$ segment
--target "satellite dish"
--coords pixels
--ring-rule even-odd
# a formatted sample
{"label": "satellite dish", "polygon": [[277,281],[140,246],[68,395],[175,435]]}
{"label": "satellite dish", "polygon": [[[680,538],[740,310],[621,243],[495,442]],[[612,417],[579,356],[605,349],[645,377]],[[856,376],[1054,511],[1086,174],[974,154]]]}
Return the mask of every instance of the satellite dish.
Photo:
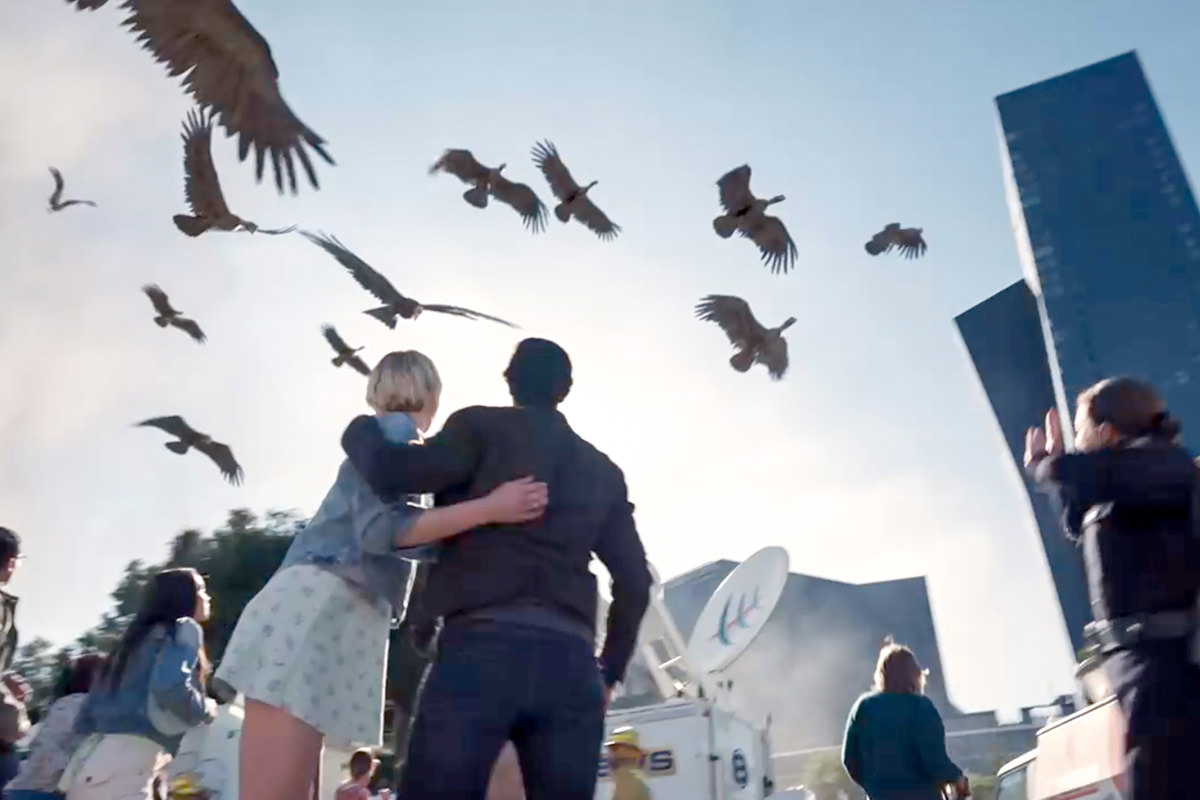
{"label": "satellite dish", "polygon": [[785,548],[770,546],[757,551],[744,561],[723,580],[699,615],[687,646],[689,661],[707,673],[717,672],[732,664],[761,631],[781,597],[789,573],[789,560]]}

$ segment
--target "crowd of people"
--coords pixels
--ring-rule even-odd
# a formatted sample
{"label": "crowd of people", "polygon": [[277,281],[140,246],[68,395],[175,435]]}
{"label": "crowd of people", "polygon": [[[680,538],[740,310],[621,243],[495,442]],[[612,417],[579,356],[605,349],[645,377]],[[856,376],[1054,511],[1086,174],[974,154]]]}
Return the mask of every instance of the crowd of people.
{"label": "crowd of people", "polygon": [[[604,742],[605,711],[633,653],[652,582],[622,472],[611,460],[573,431],[558,408],[572,387],[571,362],[560,346],[543,339],[521,341],[504,375],[514,402],[510,408],[470,407],[451,414],[439,434],[421,440],[438,409],[442,385],[433,361],[414,351],[390,353],[370,373],[366,401],[375,414],[354,419],[341,437],[346,459],[312,521],[298,533],[277,572],[243,610],[214,677],[203,641],[211,602],[202,576],[190,569],[167,569],[152,576],[134,619],[111,654],[81,656],[69,665],[26,758],[19,762],[13,746],[28,730],[29,684],[10,670],[16,645],[15,598],[0,589],[0,778],[7,800],[123,800],[165,796],[164,768],[189,730],[212,721],[217,707],[208,691],[211,676],[244,695],[245,715],[240,738],[239,800],[288,800],[317,796],[323,746],[355,751],[335,800],[368,800],[381,740],[389,630],[400,615],[432,639],[435,654],[415,706],[397,793],[404,800],[593,800],[598,752],[607,747],[618,800],[649,800],[635,730],[619,730]],[[1081,540],[1096,620],[1089,632],[1107,663],[1127,725],[1127,775],[1132,800],[1164,799],[1189,782],[1187,756],[1200,742],[1200,470],[1179,443],[1181,428],[1151,386],[1121,377],[1101,382],[1079,397],[1073,452],[1067,452],[1056,412],[1027,436],[1026,468],[1058,501],[1067,533]],[[949,790],[966,797],[971,787],[946,752],[943,722],[924,692],[925,674],[910,649],[888,642],[880,655],[873,689],[856,703],[847,720],[842,763],[873,800],[933,800]],[[607,567],[612,581],[606,640],[596,656],[597,585],[588,565],[594,555]],[[20,560],[20,538],[0,527],[0,584],[7,583]],[[408,603],[414,563],[429,564],[418,603]]]}

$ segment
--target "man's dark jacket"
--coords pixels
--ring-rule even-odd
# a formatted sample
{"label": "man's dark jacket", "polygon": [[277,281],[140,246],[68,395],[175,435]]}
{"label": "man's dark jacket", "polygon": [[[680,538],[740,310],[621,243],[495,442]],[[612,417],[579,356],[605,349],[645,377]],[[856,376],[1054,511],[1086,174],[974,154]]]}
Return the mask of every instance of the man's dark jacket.
{"label": "man's dark jacket", "polygon": [[621,681],[636,644],[638,628],[649,601],[651,578],[621,470],[602,453],[577,435],[558,410],[538,407],[475,407],[459,410],[448,419],[441,432],[421,445],[398,445],[387,442],[373,417],[357,417],[346,430],[341,443],[351,462],[382,501],[393,501],[408,493],[435,493],[438,507],[484,496],[502,483],[529,475],[548,484],[549,504],[542,518],[522,524],[484,526],[442,542],[436,564],[430,571],[419,614],[426,619],[447,618],[485,608],[529,601],[550,605],[594,631],[597,615],[597,586],[589,567],[592,553],[606,566],[612,579],[612,603],[608,614],[607,637],[600,659],[606,683]]}

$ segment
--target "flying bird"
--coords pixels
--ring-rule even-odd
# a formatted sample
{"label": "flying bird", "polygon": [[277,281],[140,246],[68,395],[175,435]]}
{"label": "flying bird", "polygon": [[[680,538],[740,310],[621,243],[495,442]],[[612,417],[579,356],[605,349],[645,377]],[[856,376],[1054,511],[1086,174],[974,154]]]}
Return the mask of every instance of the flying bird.
{"label": "flying bird", "polygon": [[463,200],[480,209],[487,208],[489,195],[513,208],[522,218],[523,224],[535,234],[545,231],[546,207],[528,185],[511,181],[501,175],[507,164],[503,163],[493,169],[479,163],[468,149],[447,149],[439,159],[428,169],[431,175],[442,172],[452,175],[472,187],[463,193]]}
{"label": "flying bird", "polygon": [[73,205],[87,205],[92,207],[96,207],[96,203],[89,200],[70,200],[62,201],[62,196],[64,188],[64,180],[59,170],[53,166],[49,168],[55,184],[54,190],[50,198],[47,213],[56,212]]}
{"label": "flying bird", "polygon": [[143,292],[150,298],[157,316],[153,319],[157,325],[164,328],[169,325],[184,331],[197,343],[202,343],[206,342],[206,337],[199,325],[193,320],[182,316],[170,303],[168,296],[159,286],[151,284],[143,287]]}
{"label": "flying bird", "polygon": [[209,457],[220,469],[225,478],[233,485],[239,485],[243,478],[243,471],[227,445],[214,441],[211,436],[196,431],[189,426],[181,416],[175,415],[148,419],[136,425],[140,427],[154,427],[176,437],[177,441],[165,442],[165,447],[172,452],[183,455],[192,447]]}
{"label": "flying bird", "polygon": [[695,307],[696,315],[700,320],[717,322],[737,350],[730,360],[731,366],[739,372],[747,372],[754,363],[765,364],[771,377],[777,381],[783,377],[788,367],[788,354],[787,343],[781,333],[796,322],[796,317],[790,317],[780,326],[768,329],[756,320],[746,301],[735,296],[719,295],[708,295]]}
{"label": "flying bird", "polygon": [[924,255],[927,249],[927,245],[923,238],[921,228],[901,228],[899,223],[890,223],[872,237],[865,245],[866,251],[873,256],[888,252],[897,248],[906,259],[913,259]]}
{"label": "flying bird", "polygon": [[[229,136],[237,134],[239,160],[244,162],[253,146],[256,164],[256,180],[262,181],[266,156],[270,156],[278,193],[284,192],[284,172],[291,192],[297,194],[295,159],[299,161],[314,189],[320,188],[306,146],[331,165],[335,163],[322,147],[326,142],[297,117],[279,93],[279,72],[267,42],[230,0],[119,0],[120,8],[129,12],[122,24],[135,32],[140,45],[166,66],[171,77],[183,75],[183,85],[199,105],[213,110]],[[78,9],[92,10],[105,6],[108,0],[67,0]]]}
{"label": "flying bird", "polygon": [[258,232],[274,235],[292,232],[297,226],[279,229],[262,229],[252,222],[246,221],[230,211],[224,198],[211,153],[212,115],[193,110],[188,114],[182,135],[184,146],[185,194],[193,216],[175,215],[172,219],[179,230],[190,237],[196,237],[209,230]]}
{"label": "flying bird", "polygon": [[718,235],[727,240],[736,230],[742,236],[750,239],[758,246],[764,263],[770,267],[772,274],[780,272],[786,273],[794,264],[798,249],[781,220],[765,213],[768,206],[784,201],[785,195],[777,195],[769,199],[761,199],[754,196],[749,189],[751,169],[747,164],[729,171],[717,181],[720,202],[726,213],[714,219],[713,226]]}
{"label": "flying bird", "polygon": [[453,305],[423,304],[402,294],[381,274],[339,242],[335,237],[301,231],[302,235],[334,257],[360,285],[386,305],[363,312],[380,321],[392,330],[396,327],[396,316],[413,321],[424,311],[430,311],[449,314],[471,319],[485,319],[514,328],[518,326],[499,318]]}
{"label": "flying bird", "polygon": [[565,224],[573,216],[602,240],[615,239],[622,228],[615,224],[588,197],[588,191],[599,182],[594,180],[582,187],[576,182],[560,157],[554,145],[548,141],[537,143],[532,151],[533,160],[544,175],[555,197],[562,202],[554,208],[554,215]]}
{"label": "flying bird", "polygon": [[357,354],[364,347],[350,348],[332,325],[324,325],[321,329],[326,340],[337,354],[335,358],[331,359],[331,363],[336,367],[347,364],[357,371],[364,375],[370,375],[370,370],[363,360]]}

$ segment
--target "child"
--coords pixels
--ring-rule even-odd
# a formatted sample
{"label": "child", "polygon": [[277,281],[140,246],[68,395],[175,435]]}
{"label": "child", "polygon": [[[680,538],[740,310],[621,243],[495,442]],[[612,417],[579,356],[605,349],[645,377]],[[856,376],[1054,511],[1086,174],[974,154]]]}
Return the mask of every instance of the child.
{"label": "child", "polygon": [[614,788],[611,800],[653,800],[639,767],[644,754],[640,746],[638,734],[633,727],[622,727],[615,730],[606,744]]}
{"label": "child", "polygon": [[353,753],[349,763],[350,779],[342,783],[338,788],[335,795],[335,800],[370,800],[371,796],[369,785],[379,765],[379,761],[371,750],[366,748],[361,748]]}

